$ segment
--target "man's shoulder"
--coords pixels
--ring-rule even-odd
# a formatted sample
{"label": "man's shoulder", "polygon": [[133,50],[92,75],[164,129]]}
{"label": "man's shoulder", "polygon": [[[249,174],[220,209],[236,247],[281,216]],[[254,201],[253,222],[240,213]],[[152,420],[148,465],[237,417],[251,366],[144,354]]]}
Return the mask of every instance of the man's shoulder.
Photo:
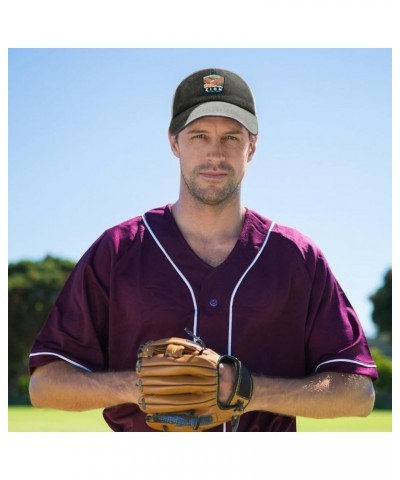
{"label": "man's shoulder", "polygon": [[253,223],[261,225],[266,229],[268,229],[273,225],[271,232],[271,240],[281,247],[286,249],[290,249],[294,252],[298,252],[304,259],[308,254],[319,255],[320,251],[318,247],[312,239],[298,229],[268,218],[261,214],[252,210],[249,210],[250,214],[253,218]]}
{"label": "man's shoulder", "polygon": [[142,215],[139,215],[121,222],[105,230],[101,237],[102,243],[111,244],[116,252],[121,252],[121,250],[125,250],[128,246],[134,243],[138,240],[141,241],[145,227],[143,220],[143,215],[149,215],[161,218],[168,206],[163,207],[158,207],[150,210]]}
{"label": "man's shoulder", "polygon": [[114,237],[123,238],[133,238],[139,232],[143,229],[144,222],[143,221],[143,215],[162,218],[168,207],[167,206],[160,207],[154,208],[142,214],[126,220],[111,227],[107,229],[104,233],[106,236],[114,238]]}

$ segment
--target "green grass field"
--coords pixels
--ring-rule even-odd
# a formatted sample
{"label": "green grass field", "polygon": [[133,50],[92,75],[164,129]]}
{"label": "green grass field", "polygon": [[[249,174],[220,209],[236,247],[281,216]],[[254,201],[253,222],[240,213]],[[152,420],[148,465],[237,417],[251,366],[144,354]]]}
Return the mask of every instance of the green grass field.
{"label": "green grass field", "polygon": [[[24,407],[17,406],[8,408],[8,432],[109,432],[111,431],[103,419],[101,410],[95,410],[87,412],[64,412],[47,409],[35,409],[32,407]],[[374,411],[368,418],[345,418],[325,420],[318,420],[302,418],[298,418],[298,432],[390,432],[392,429],[392,411]]]}

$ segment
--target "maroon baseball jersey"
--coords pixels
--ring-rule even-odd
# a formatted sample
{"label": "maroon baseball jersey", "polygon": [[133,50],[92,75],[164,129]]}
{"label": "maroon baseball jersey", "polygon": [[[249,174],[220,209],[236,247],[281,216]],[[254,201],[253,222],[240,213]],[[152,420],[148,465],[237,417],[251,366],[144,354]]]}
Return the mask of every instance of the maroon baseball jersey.
{"label": "maroon baseball jersey", "polygon": [[[247,208],[240,237],[227,259],[217,267],[210,266],[194,253],[178,229],[169,204],[107,230],[86,252],[70,275],[32,349],[30,357],[30,370],[54,360],[61,359],[89,371],[121,371],[135,368],[138,347],[142,342],[171,336],[186,337],[185,328],[189,328],[216,352],[235,355],[255,374],[293,378],[303,377],[317,372],[330,371],[361,374],[376,379],[377,373],[360,322],[318,247],[296,230],[276,224]],[[239,431],[296,431],[295,418],[264,412],[250,412],[242,415]],[[145,416],[135,404],[126,404],[104,410],[104,418],[114,431],[147,431]]]}

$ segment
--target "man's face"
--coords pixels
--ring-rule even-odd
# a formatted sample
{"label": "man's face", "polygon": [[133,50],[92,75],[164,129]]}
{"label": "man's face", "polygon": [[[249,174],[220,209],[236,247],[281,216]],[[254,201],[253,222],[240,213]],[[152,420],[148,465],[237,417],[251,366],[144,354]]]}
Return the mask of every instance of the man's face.
{"label": "man's face", "polygon": [[180,159],[181,177],[181,195],[189,194],[192,198],[204,204],[211,205],[220,205],[235,196],[240,196],[240,185],[245,173],[247,166],[254,154],[257,137],[252,135],[240,124],[234,120],[222,117],[205,117],[192,123],[179,133],[178,137],[170,136],[170,142],[173,154]]}

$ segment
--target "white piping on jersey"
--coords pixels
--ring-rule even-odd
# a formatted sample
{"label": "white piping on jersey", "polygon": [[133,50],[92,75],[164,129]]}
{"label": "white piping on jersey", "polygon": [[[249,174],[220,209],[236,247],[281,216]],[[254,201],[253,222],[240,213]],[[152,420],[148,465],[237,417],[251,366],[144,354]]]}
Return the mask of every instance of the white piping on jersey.
{"label": "white piping on jersey", "polygon": [[194,309],[194,314],[193,331],[194,335],[197,335],[197,329],[198,309],[196,300],[194,292],[189,282],[173,261],[164,248],[150,227],[144,215],[142,217],[147,229],[150,233],[156,243],[161,250],[174,268],[185,283],[189,290],[192,298]]}
{"label": "white piping on jersey", "polygon": [[232,293],[229,306],[229,323],[228,346],[228,354],[231,355],[232,353],[232,335],[233,313],[233,304],[234,298],[239,287],[244,278],[259,258],[267,243],[271,232],[275,225],[275,222],[272,222],[269,228],[265,239],[260,249],[255,257],[252,262],[243,274],[236,285]]}
{"label": "white piping on jersey", "polygon": [[367,368],[376,368],[376,364],[369,364],[362,362],[354,360],[341,358],[336,358],[338,359],[334,359],[323,362],[317,365],[317,366],[314,373],[316,373],[319,368],[324,365],[337,362],[343,362],[357,364]]}
{"label": "white piping on jersey", "polygon": [[[257,261],[265,247],[269,238],[271,232],[276,222],[272,222],[269,228],[265,239],[260,249],[251,263],[245,271],[237,283],[232,293],[229,306],[229,319],[228,342],[228,354],[231,355],[232,347],[232,335],[233,313],[233,304],[234,298],[239,287],[244,278]],[[146,227],[158,246],[183,280],[187,286],[191,294],[194,307],[194,312],[193,333],[197,336],[198,308],[194,292],[189,282],[173,261],[164,248],[149,225],[144,214],[142,217]]]}
{"label": "white piping on jersey", "polygon": [[63,360],[80,368],[88,372],[92,372],[90,369],[82,365],[67,358],[62,355],[52,352],[39,352],[35,353],[32,353],[28,356],[32,357],[42,355],[52,355],[62,359]]}

